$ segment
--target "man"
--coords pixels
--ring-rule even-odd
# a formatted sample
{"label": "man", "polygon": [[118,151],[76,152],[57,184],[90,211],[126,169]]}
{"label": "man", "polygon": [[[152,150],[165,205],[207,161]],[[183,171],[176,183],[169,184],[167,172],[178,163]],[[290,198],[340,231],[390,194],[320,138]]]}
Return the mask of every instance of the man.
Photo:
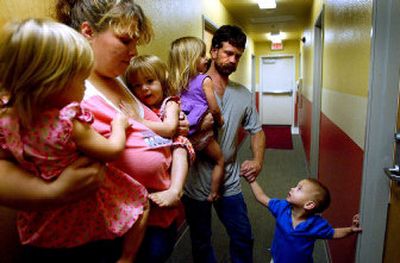
{"label": "man", "polygon": [[[205,263],[212,263],[217,262],[211,242],[211,208],[213,204],[219,218],[225,227],[230,238],[230,256],[232,262],[253,262],[253,237],[247,213],[247,208],[241,191],[240,176],[245,177],[249,181],[253,181],[261,170],[263,162],[265,143],[265,138],[254,103],[252,94],[243,86],[229,80],[229,76],[235,71],[245,48],[246,36],[239,27],[228,25],[224,25],[216,31],[212,39],[211,54],[212,63],[207,73],[212,79],[218,102],[224,118],[225,124],[219,131],[218,141],[224,154],[225,162],[225,169],[223,189],[221,189],[221,198],[212,203],[207,201],[207,197],[210,191],[211,181],[211,174],[214,164],[205,156],[199,154],[196,162],[192,165],[185,189],[183,200],[188,223],[190,227],[192,246],[192,250],[194,262]],[[250,133],[253,159],[244,161],[241,166],[237,160],[238,132],[241,126]]]}

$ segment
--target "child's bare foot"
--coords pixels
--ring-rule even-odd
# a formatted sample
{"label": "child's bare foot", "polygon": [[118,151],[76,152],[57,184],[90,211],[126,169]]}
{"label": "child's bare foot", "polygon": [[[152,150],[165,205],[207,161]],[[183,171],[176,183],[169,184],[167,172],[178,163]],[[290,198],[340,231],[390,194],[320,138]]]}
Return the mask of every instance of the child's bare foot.
{"label": "child's bare foot", "polygon": [[149,199],[151,200],[159,206],[162,207],[170,207],[178,205],[179,201],[181,197],[182,193],[180,193],[171,189],[167,189],[169,190],[166,190],[149,194]]}

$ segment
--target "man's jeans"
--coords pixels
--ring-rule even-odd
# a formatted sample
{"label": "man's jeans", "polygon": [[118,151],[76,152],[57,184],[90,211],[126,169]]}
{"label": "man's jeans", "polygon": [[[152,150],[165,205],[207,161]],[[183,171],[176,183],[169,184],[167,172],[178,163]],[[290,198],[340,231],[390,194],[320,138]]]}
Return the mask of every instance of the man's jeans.
{"label": "man's jeans", "polygon": [[[214,202],[214,207],[221,222],[223,223],[230,238],[230,255],[232,263],[238,263],[253,262],[253,237],[250,224],[247,213],[247,207],[244,201],[242,193],[236,195],[227,197],[221,197],[218,201]],[[207,201],[200,201],[192,199],[185,195],[181,198],[185,207],[186,217],[190,230],[192,245],[192,254],[194,262],[203,263],[215,263],[217,262],[214,250],[211,244],[211,203]]]}

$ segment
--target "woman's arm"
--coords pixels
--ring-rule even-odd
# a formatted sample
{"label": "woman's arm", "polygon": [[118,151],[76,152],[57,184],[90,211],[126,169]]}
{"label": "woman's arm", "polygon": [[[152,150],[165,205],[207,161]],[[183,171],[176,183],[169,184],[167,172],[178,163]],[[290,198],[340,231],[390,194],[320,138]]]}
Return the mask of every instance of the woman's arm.
{"label": "woman's arm", "polygon": [[204,79],[203,84],[203,90],[205,93],[206,98],[208,103],[209,109],[215,121],[220,128],[223,125],[224,121],[214,93],[213,83],[211,79],[207,77],[207,78]]}
{"label": "woman's arm", "polygon": [[123,113],[118,113],[115,117],[111,123],[112,129],[110,137],[108,139],[104,137],[97,132],[89,125],[76,120],[73,121],[73,125],[72,138],[76,144],[79,150],[80,150],[91,158],[95,158],[102,161],[112,161],[118,158],[120,153],[125,149],[126,137],[125,130],[129,125],[127,117]]}
{"label": "woman's arm", "polygon": [[76,161],[65,169],[56,180],[49,182],[32,175],[18,166],[14,163],[8,160],[0,160],[0,205],[8,206],[15,209],[34,210],[44,210],[79,200],[85,196],[89,195],[95,192],[103,180],[104,174],[104,166],[85,157],[81,157]]}

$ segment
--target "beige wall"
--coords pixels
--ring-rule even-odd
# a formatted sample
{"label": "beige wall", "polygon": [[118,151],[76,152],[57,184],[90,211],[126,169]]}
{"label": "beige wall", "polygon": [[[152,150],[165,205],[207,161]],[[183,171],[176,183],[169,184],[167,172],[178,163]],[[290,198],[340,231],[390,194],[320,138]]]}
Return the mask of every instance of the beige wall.
{"label": "beige wall", "polygon": [[302,47],[302,56],[304,68],[304,86],[303,95],[312,102],[313,60],[313,50],[314,46],[312,33],[315,22],[322,9],[322,2],[324,5],[325,14],[324,21],[323,62],[323,85],[321,99],[321,111],[340,128],[362,148],[364,148],[365,128],[367,105],[370,53],[370,38],[372,14],[372,0],[353,1],[315,0],[313,7],[312,15],[309,26],[304,33],[307,41]]}
{"label": "beige wall", "polygon": [[[151,19],[153,23],[155,31],[155,38],[150,44],[139,49],[139,53],[144,54],[154,54],[159,56],[165,61],[167,61],[169,45],[174,39],[184,36],[190,35],[202,38],[203,26],[203,15],[217,27],[226,24],[235,24],[239,26],[225,8],[218,0],[154,0],[150,1],[146,0],[137,0],[137,3],[141,5],[145,12]],[[251,83],[251,55],[254,54],[254,45],[252,40],[248,39],[247,47],[236,72],[232,75],[232,79],[243,84],[250,89]]]}

